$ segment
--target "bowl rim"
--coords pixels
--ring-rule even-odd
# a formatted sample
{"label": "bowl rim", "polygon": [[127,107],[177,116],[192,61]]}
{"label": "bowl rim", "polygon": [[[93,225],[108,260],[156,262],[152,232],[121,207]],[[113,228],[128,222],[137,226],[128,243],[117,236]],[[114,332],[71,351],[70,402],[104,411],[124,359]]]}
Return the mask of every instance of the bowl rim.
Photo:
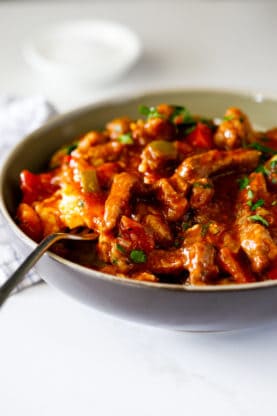
{"label": "bowl rim", "polygon": [[[264,101],[271,101],[277,105],[277,99],[276,95],[265,94],[260,91],[256,92],[250,89],[217,87],[182,87],[160,88],[141,90],[113,96],[109,98],[106,97],[93,103],[84,105],[51,117],[47,122],[40,127],[24,137],[14,146],[10,150],[0,168],[0,213],[9,226],[20,240],[25,242],[32,250],[38,245],[20,229],[12,217],[9,213],[5,203],[3,194],[5,173],[8,169],[10,162],[20,149],[24,147],[29,140],[43,132],[50,130],[61,123],[64,124],[73,117],[78,117],[78,115],[96,109],[110,105],[125,103],[155,95],[181,92],[186,93],[207,93],[237,95],[247,98],[253,99],[258,104]],[[141,289],[151,288],[160,290],[197,293],[234,292],[241,292],[265,289],[277,286],[277,280],[268,280],[260,282],[239,284],[194,286],[187,284],[177,284],[141,281],[125,277],[120,277],[101,272],[75,263],[49,251],[45,253],[53,260],[69,268],[74,271],[88,275],[89,277],[112,282],[118,284],[132,286]]]}

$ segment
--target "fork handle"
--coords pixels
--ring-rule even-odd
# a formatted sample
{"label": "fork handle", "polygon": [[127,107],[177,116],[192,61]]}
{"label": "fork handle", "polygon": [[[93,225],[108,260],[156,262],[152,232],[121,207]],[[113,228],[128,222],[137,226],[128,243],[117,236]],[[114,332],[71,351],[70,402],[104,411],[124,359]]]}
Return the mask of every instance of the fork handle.
{"label": "fork handle", "polygon": [[10,294],[15,288],[18,284],[22,282],[26,274],[36,263],[47,250],[57,241],[65,236],[57,234],[53,234],[44,238],[41,242],[28,256],[16,270],[0,288],[0,308],[4,303]]}

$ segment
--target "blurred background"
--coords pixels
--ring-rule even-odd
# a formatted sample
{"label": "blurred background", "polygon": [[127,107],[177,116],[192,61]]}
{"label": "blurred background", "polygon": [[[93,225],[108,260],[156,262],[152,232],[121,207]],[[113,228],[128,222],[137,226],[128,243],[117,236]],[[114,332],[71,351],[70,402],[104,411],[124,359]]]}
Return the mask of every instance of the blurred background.
{"label": "blurred background", "polygon": [[[204,1],[200,2],[172,1],[134,1],[115,0],[93,1],[67,1],[61,2],[40,0],[32,2],[26,1],[0,1],[0,90],[2,94],[28,95],[39,94],[47,96],[59,109],[63,110],[105,97],[144,89],[176,86],[199,86],[241,88],[257,92],[262,91],[274,96],[277,92],[275,77],[277,61],[275,42],[277,35],[276,17],[277,9],[276,2],[231,2],[227,1],[219,2]],[[51,33],[52,27],[60,27],[66,22],[76,22],[84,19],[93,22],[97,20],[107,20],[125,25],[136,34],[142,45],[142,54],[130,70],[121,77],[106,84],[94,85],[83,81],[82,74],[70,83],[62,76],[59,81],[47,77],[26,58],[26,45],[33,47],[35,42],[39,40],[42,33]],[[78,60],[78,48],[68,41],[66,46]],[[105,61],[104,67],[109,66],[111,72],[113,64]],[[91,65],[92,57],[88,52],[88,60]],[[82,62],[79,66],[87,66]]]}

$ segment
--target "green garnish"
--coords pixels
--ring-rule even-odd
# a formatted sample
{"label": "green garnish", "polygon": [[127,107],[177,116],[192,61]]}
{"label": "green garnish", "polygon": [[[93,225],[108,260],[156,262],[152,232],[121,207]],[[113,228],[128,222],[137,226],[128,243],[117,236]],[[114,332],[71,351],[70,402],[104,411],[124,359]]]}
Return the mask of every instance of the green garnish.
{"label": "green garnish", "polygon": [[186,128],[184,133],[187,135],[191,133],[196,129],[196,125],[192,125],[194,126],[191,126],[187,128]]}
{"label": "green garnish", "polygon": [[249,200],[248,199],[247,204],[251,209],[253,211],[254,211],[258,208],[264,205],[264,200],[262,199],[257,200],[254,204],[253,202],[254,194],[252,190],[250,188],[247,193],[247,196]]}
{"label": "green garnish", "polygon": [[117,265],[118,263],[118,259],[112,259],[112,261],[111,261],[113,265]]}
{"label": "green garnish", "polygon": [[184,222],[183,224],[182,222],[182,230],[185,231],[189,228],[190,228],[190,224],[188,222]]}
{"label": "green garnish", "polygon": [[193,187],[201,187],[205,189],[212,188],[213,188],[212,184],[208,183],[194,182],[193,185]]}
{"label": "green garnish", "polygon": [[258,199],[260,200],[256,200],[258,201],[256,202],[251,206],[251,210],[253,211],[260,207],[264,205],[264,200],[262,199]]}
{"label": "green garnish", "polygon": [[66,148],[66,154],[69,155],[70,155],[72,151],[76,149],[78,145],[78,143],[74,143],[70,145]]}
{"label": "green garnish", "polygon": [[205,124],[209,126],[210,128],[213,124],[213,121],[211,119],[202,117],[201,119],[200,117],[200,122],[203,124]]}
{"label": "green garnish", "polygon": [[209,229],[209,227],[211,223],[212,222],[209,222],[205,224],[202,224],[201,235],[203,237],[205,237]]}
{"label": "green garnish", "polygon": [[164,118],[164,116],[163,115],[159,113],[155,107],[149,107],[144,105],[140,105],[139,107],[139,111],[140,113],[148,118]]}
{"label": "green garnish", "polygon": [[196,124],[196,122],[191,115],[187,108],[182,106],[176,106],[178,105],[174,106],[173,105],[174,109],[172,116],[171,114],[170,120],[174,123],[177,117],[180,121],[180,119],[182,120],[181,123],[179,122],[178,124]]}
{"label": "green garnish", "polygon": [[132,250],[130,254],[130,259],[135,263],[145,263],[147,259],[147,257],[143,250]]}
{"label": "green garnish", "polygon": [[247,217],[252,221],[257,222],[259,222],[264,225],[267,226],[269,225],[268,221],[266,219],[259,215],[255,215]]}
{"label": "green garnish", "polygon": [[242,190],[246,188],[249,184],[250,182],[249,178],[245,176],[245,177],[239,179],[238,181],[239,185],[239,189]]}
{"label": "green garnish", "polygon": [[234,119],[234,116],[232,115],[228,115],[230,116],[225,116],[223,117],[223,121],[230,121]]}
{"label": "green garnish", "polygon": [[259,173],[259,172],[264,174],[265,175],[269,175],[269,170],[263,165],[259,165],[255,170],[255,172]]}
{"label": "green garnish", "polygon": [[276,150],[263,145],[257,142],[250,143],[247,147],[257,150],[262,151],[260,152],[266,153],[277,154],[277,152]]}
{"label": "green garnish", "polygon": [[125,133],[127,134],[123,134],[118,137],[117,140],[123,144],[132,144],[134,143],[132,137],[131,133]]}
{"label": "green garnish", "polygon": [[125,254],[126,252],[125,248],[121,245],[117,243],[116,246],[117,250]]}

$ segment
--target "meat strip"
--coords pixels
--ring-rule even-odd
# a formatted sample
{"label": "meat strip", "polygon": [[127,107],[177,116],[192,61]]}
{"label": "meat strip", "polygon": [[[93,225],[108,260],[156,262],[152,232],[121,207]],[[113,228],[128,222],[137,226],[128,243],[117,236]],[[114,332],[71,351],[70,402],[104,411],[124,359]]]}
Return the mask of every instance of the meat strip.
{"label": "meat strip", "polygon": [[240,150],[228,151],[213,150],[190,157],[184,160],[180,166],[176,170],[177,174],[190,183],[192,183],[196,180],[216,174],[234,170],[241,172],[247,171],[255,169],[258,164],[261,153],[255,150]]}
{"label": "meat strip", "polygon": [[118,118],[114,119],[108,123],[107,122],[106,128],[109,135],[112,140],[115,140],[120,136],[129,132],[130,131],[130,127],[131,121],[128,117],[121,117],[123,118]]}
{"label": "meat strip", "polygon": [[183,249],[169,250],[156,249],[151,251],[148,256],[147,263],[147,269],[151,271],[152,273],[157,274],[165,274],[178,273],[182,271],[187,269],[187,265],[189,261],[188,252],[184,251]]}
{"label": "meat strip", "polygon": [[124,147],[122,143],[116,141],[113,141],[102,144],[99,144],[92,146],[85,150],[84,154],[82,148],[77,148],[72,154],[77,158],[82,158],[90,162],[91,165],[97,167],[101,165],[106,162],[116,161],[119,157]]}
{"label": "meat strip", "polygon": [[190,200],[190,204],[192,208],[196,208],[197,209],[203,207],[207,207],[207,206],[212,199],[214,195],[214,188],[212,182],[210,181],[206,178],[203,178],[198,181],[194,182],[192,189]]}
{"label": "meat strip", "polygon": [[263,225],[256,223],[251,223],[239,228],[239,235],[241,243],[241,247],[247,255],[250,261],[252,270],[258,273],[262,272],[266,268],[267,268],[272,261],[276,259],[277,255],[277,247],[271,237],[269,232]]}
{"label": "meat strip", "polygon": [[255,282],[256,280],[249,268],[245,262],[240,261],[239,256],[231,251],[228,247],[224,247],[220,249],[218,258],[221,266],[224,271],[231,275],[236,283],[242,283]]}
{"label": "meat strip", "polygon": [[262,224],[251,220],[253,214],[263,217],[265,214],[268,219],[271,215],[269,211],[262,207],[257,208],[254,212],[248,205],[249,201],[248,196],[251,190],[253,197],[253,201],[257,201],[259,198],[263,198],[265,203],[269,195],[267,189],[265,180],[262,173],[252,173],[250,176],[250,185],[245,189],[240,191],[236,208],[236,223],[238,227],[238,235],[241,247],[249,259],[253,271],[259,273],[266,269],[277,256],[277,247],[272,238],[268,229]]}
{"label": "meat strip", "polygon": [[153,235],[156,244],[160,246],[167,246],[173,243],[173,237],[170,228],[166,222],[162,219],[161,215],[157,215],[149,214],[150,215],[146,215],[143,221],[147,227]]}
{"label": "meat strip", "polygon": [[214,142],[219,148],[223,148],[227,150],[231,150],[235,148],[242,147],[243,144],[251,142],[255,136],[254,132],[248,118],[241,110],[237,108],[231,107],[226,111],[225,115],[214,136]]}
{"label": "meat strip", "polygon": [[176,221],[180,220],[188,209],[188,203],[187,199],[183,197],[174,190],[169,181],[169,180],[164,178],[157,181],[155,185],[156,195],[158,200],[162,203],[165,216],[168,221]]}
{"label": "meat strip", "polygon": [[134,185],[138,183],[138,176],[129,173],[123,172],[115,175],[114,178],[113,183],[108,197],[105,203],[104,220],[106,230],[112,230],[116,225],[120,217],[123,213],[126,214],[126,209],[128,209],[129,202],[131,197],[131,192],[134,186]]}
{"label": "meat strip", "polygon": [[215,260],[216,252],[214,247],[210,244],[203,242],[197,242],[189,248],[185,248],[183,252],[187,251],[188,257],[187,269],[190,273],[189,280],[192,285],[197,285],[203,283],[208,283],[216,278],[219,272],[217,265],[215,264]]}
{"label": "meat strip", "polygon": [[148,255],[147,267],[153,274],[164,274],[179,273],[182,271],[186,270],[190,272],[189,279],[191,284],[200,284],[215,278],[218,274],[218,268],[215,263],[215,250],[212,245],[201,242],[197,242],[188,248],[182,248],[170,251],[164,250],[154,250]]}

